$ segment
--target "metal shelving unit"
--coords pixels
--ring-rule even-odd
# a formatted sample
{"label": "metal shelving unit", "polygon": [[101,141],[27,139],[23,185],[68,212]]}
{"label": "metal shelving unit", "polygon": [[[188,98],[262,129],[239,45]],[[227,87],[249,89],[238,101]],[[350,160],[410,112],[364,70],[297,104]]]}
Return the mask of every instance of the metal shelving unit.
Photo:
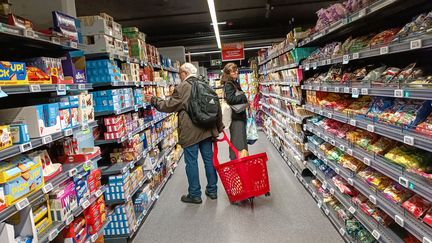
{"label": "metal shelving unit", "polygon": [[304,161],[309,170],[323,183],[323,187],[325,187],[341,204],[354,215],[356,219],[360,221],[376,239],[380,242],[385,242],[392,243],[397,242],[402,243],[403,241],[400,237],[395,234],[392,230],[385,226],[379,223],[369,216],[368,216],[356,205],[351,203],[351,200],[337,189],[332,180],[327,180],[325,175],[314,165],[310,162]]}
{"label": "metal shelving unit", "polygon": [[289,69],[295,68],[299,66],[299,64],[295,63],[291,63],[293,64],[289,64],[277,67],[274,67],[270,69],[263,71],[265,72],[260,72],[260,74],[266,75],[270,73],[276,72]]}
{"label": "metal shelving unit", "polygon": [[[133,111],[138,111],[138,109],[143,108],[143,107],[144,106],[139,104],[129,107],[123,108],[118,110],[112,111],[95,112],[95,117],[105,116],[110,115],[118,115]],[[143,105],[145,106],[148,104]]]}
{"label": "metal shelving unit", "polygon": [[58,95],[66,95],[67,92],[77,92],[87,90],[92,90],[92,83],[84,83],[82,84],[33,84],[27,85],[5,86],[0,86],[0,90],[4,92],[8,95],[24,94],[33,93],[38,93],[57,92]]}
{"label": "metal shelving unit", "polygon": [[271,60],[288,52],[295,48],[295,46],[290,44],[289,45],[284,48],[284,49],[271,53],[268,57],[258,64],[259,66],[263,65]]}
{"label": "metal shelving unit", "polygon": [[313,153],[336,172],[338,174],[348,181],[348,183],[356,188],[362,194],[369,198],[370,202],[375,202],[375,205],[380,208],[391,217],[395,220],[395,222],[415,236],[418,239],[424,242],[430,242],[432,238],[432,231],[429,226],[417,219],[411,214],[403,209],[400,205],[395,204],[387,200],[380,192],[376,190],[372,190],[370,186],[365,183],[364,181],[351,171],[327,159],[323,152],[316,146],[307,142],[307,146],[312,153]]}
{"label": "metal shelving unit", "polygon": [[359,95],[376,96],[386,97],[405,98],[426,100],[430,100],[432,96],[432,87],[418,88],[413,88],[408,85],[398,85],[387,87],[381,87],[377,85],[365,84],[357,84],[354,82],[348,82],[347,85],[327,84],[323,83],[319,84],[306,84],[301,86],[302,89],[307,90],[320,91],[327,92],[351,94],[355,97],[358,97]]}
{"label": "metal shelving unit", "polygon": [[410,130],[400,127],[398,127],[387,124],[375,122],[364,117],[351,116],[335,111],[311,105],[305,105],[305,109],[318,114],[341,122],[346,123],[351,125],[392,139],[406,144],[432,152],[432,139],[428,136],[419,134],[412,130]]}
{"label": "metal shelving unit", "polygon": [[403,167],[390,162],[383,157],[369,152],[359,147],[355,146],[347,141],[329,133],[320,127],[310,123],[309,123],[304,126],[309,131],[320,137],[350,155],[362,161],[367,165],[373,168],[387,176],[393,180],[398,182],[405,187],[420,195],[426,199],[432,202],[432,183],[425,178],[410,172],[406,171]]}

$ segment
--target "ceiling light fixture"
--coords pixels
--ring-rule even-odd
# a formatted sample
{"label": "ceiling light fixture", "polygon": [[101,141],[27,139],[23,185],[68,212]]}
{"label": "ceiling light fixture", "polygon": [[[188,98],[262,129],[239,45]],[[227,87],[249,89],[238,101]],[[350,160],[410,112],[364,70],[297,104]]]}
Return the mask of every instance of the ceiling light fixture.
{"label": "ceiling light fixture", "polygon": [[[216,23],[219,25],[225,25],[228,23],[225,21],[221,22]],[[213,25],[213,23],[210,23],[210,25]]]}
{"label": "ceiling light fixture", "polygon": [[221,43],[219,31],[217,18],[216,16],[216,12],[215,7],[214,0],[207,0],[211,17],[213,27],[217,42],[217,45],[220,50],[221,48]]}

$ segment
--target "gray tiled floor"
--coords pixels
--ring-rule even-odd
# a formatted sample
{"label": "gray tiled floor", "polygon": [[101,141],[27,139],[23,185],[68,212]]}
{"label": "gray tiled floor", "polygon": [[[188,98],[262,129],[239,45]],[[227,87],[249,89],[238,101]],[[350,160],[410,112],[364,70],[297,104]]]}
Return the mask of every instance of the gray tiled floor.
{"label": "gray tiled floor", "polygon": [[[311,197],[294,177],[293,173],[289,169],[271,143],[266,138],[261,132],[259,141],[249,149],[254,153],[266,151],[269,158],[268,165],[271,190],[271,197],[266,197],[255,198],[253,211],[249,205],[239,206],[230,205],[221,184],[217,202],[203,197],[203,205],[188,205],[180,202],[181,195],[185,193],[187,188],[187,181],[184,169],[184,162],[182,162],[168,183],[154,208],[134,240],[135,243],[142,242],[177,242],[199,243],[203,242],[210,243],[231,242],[235,243],[274,242],[304,242],[337,243],[343,241],[328,219],[319,210]],[[220,161],[227,161],[227,146],[221,146],[220,153]],[[201,184],[205,188],[205,178],[202,160],[200,164]]]}

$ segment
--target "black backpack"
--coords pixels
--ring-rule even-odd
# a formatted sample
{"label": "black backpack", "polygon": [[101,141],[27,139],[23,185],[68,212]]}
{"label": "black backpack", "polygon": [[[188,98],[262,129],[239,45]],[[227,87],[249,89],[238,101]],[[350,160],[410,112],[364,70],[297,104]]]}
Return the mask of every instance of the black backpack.
{"label": "black backpack", "polygon": [[218,116],[219,111],[220,113],[220,104],[219,99],[215,91],[206,83],[198,79],[193,80],[195,81],[187,80],[187,82],[191,84],[191,94],[188,103],[188,107],[187,111],[193,123],[200,127],[207,128],[211,128],[215,126],[217,122]]}

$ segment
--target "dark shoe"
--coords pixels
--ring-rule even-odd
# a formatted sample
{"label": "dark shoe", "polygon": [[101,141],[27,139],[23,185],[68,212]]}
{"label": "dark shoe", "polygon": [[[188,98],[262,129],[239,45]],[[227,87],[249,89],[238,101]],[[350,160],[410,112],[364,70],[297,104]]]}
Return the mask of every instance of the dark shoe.
{"label": "dark shoe", "polygon": [[185,203],[200,204],[202,203],[202,199],[199,197],[192,197],[189,195],[184,195],[181,197],[181,201]]}
{"label": "dark shoe", "polygon": [[211,199],[213,200],[217,199],[217,193],[210,193],[206,190],[205,192],[206,196],[207,196]]}

